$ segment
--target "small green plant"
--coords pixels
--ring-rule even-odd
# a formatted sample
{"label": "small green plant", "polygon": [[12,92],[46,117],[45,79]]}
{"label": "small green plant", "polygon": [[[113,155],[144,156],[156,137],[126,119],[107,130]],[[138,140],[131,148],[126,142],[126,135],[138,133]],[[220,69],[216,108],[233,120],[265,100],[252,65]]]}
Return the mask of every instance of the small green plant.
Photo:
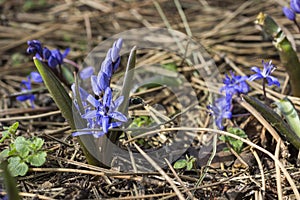
{"label": "small green plant", "polygon": [[175,162],[174,167],[173,165],[174,169],[181,169],[186,168],[186,170],[191,170],[193,167],[196,160],[196,158],[192,156],[187,156],[186,154],[186,159],[181,159]]}
{"label": "small green plant", "polygon": [[[234,138],[222,135],[219,138],[221,141],[228,142],[237,153],[241,153],[243,146],[243,142],[240,140],[234,139]],[[241,129],[239,128],[231,127],[227,129],[228,132],[236,135],[242,138],[247,138],[247,136],[245,132]]]}
{"label": "small green plant", "polygon": [[39,167],[45,163],[47,154],[46,152],[41,149],[44,143],[44,140],[38,137],[35,137],[28,139],[22,136],[14,137],[17,130],[19,123],[17,122],[5,129],[2,133],[2,137],[0,141],[1,143],[6,140],[10,140],[9,142],[10,144],[8,148],[4,150],[0,153],[0,160],[8,159],[8,168],[12,175],[13,176],[24,176],[27,172],[29,168],[28,165]]}

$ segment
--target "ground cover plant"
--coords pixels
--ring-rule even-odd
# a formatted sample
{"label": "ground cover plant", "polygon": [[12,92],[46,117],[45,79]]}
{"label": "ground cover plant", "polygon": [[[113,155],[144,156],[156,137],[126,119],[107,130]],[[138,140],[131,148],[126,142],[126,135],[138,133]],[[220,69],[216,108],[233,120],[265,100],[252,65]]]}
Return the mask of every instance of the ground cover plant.
{"label": "ground cover plant", "polygon": [[27,1],[0,1],[1,16],[0,47],[1,56],[0,91],[0,122],[1,198],[6,199],[299,199],[299,157],[300,139],[299,118],[300,100],[299,26],[297,22],[297,15],[300,11],[300,1],[209,1],[180,0],[168,1]]}

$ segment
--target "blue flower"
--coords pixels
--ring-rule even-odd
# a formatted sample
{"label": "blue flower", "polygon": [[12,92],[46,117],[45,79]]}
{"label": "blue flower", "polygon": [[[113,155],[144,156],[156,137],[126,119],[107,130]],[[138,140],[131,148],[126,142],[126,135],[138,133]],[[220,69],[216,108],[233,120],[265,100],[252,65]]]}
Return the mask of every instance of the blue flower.
{"label": "blue flower", "polygon": [[52,50],[50,50],[46,47],[42,47],[42,45],[40,41],[36,40],[30,40],[32,41],[27,41],[28,46],[27,51],[27,53],[31,54],[35,54],[36,58],[37,58],[42,61],[47,61],[49,67],[54,68],[58,65],[64,64],[63,63],[63,59],[66,57],[70,50],[70,48],[67,48],[62,54],[58,49]]}
{"label": "blue flower", "polygon": [[298,0],[291,0],[290,2],[290,6],[293,11],[297,13],[300,13],[300,1]]}
{"label": "blue flower", "polygon": [[284,14],[289,20],[297,22],[296,21],[296,13],[299,14],[300,12],[300,1],[298,0],[291,0],[290,3],[290,8],[286,7],[285,8],[284,6],[282,10]]}
{"label": "blue flower", "polygon": [[228,98],[224,97],[222,97],[218,99],[211,105],[208,105],[207,107],[210,111],[210,113],[214,116],[215,122],[218,128],[222,130],[224,128],[222,123],[224,118],[229,119],[232,117],[231,108],[231,101],[228,101]]}
{"label": "blue flower", "polygon": [[223,82],[225,85],[220,89],[220,93],[221,92],[225,91],[227,98],[229,98],[236,94],[246,93],[250,90],[249,89],[247,82],[246,84],[247,76],[234,75],[234,73],[233,72],[229,72],[231,73],[231,77],[229,77],[226,73],[225,77],[226,76],[224,80],[223,78]]}
{"label": "blue flower", "polygon": [[252,81],[258,79],[263,79],[267,80],[269,86],[273,85],[280,86],[278,79],[270,75],[276,69],[275,65],[273,65],[271,60],[268,62],[264,62],[264,60],[261,60],[264,68],[262,72],[258,67],[255,66],[250,69],[255,72],[257,73],[252,75],[247,79],[250,81]]}
{"label": "blue flower", "polygon": [[53,50],[49,50],[46,48],[44,48],[43,53],[43,57],[46,61],[47,60],[49,66],[53,68],[54,68],[58,65],[62,65],[63,64],[63,60],[68,54],[70,50],[70,48],[68,48],[64,51],[63,55],[58,49]]}
{"label": "blue flower", "polygon": [[[117,108],[120,106],[124,99],[122,95],[113,102],[112,95],[112,90],[109,86],[112,75],[115,71],[120,63],[120,52],[122,44],[122,39],[118,39],[108,51],[105,59],[101,65],[101,68],[97,76],[96,75],[92,75],[94,71],[91,66],[82,71],[80,75],[84,78],[91,76],[91,84],[94,95],[87,94],[82,88],[79,88],[80,97],[83,105],[85,109],[81,117],[87,121],[87,127],[81,131],[75,132],[71,135],[76,136],[87,134],[92,134],[96,138],[100,137],[107,133],[109,129],[121,126],[125,122],[127,121],[127,117],[122,113],[117,111]],[[75,85],[72,86],[73,93],[76,98],[75,89]],[[77,102],[74,102],[77,109],[79,109]],[[100,130],[94,130],[92,129],[102,129]],[[96,96],[97,98],[93,97]]]}
{"label": "blue flower", "polygon": [[287,7],[283,7],[283,9],[282,10],[284,14],[289,20],[294,21],[295,21],[296,17],[296,16],[295,12],[291,9]]}
{"label": "blue flower", "polygon": [[32,41],[27,41],[28,46],[27,51],[28,54],[39,54],[41,56],[43,54],[43,50],[41,42],[37,40],[30,40]]}
{"label": "blue flower", "polygon": [[95,109],[91,110],[87,112],[82,116],[83,118],[88,120],[88,129],[102,128],[102,131],[83,131],[73,133],[72,135],[75,136],[86,134],[93,134],[93,136],[97,138],[107,133],[110,128],[120,127],[123,123],[127,121],[127,117],[121,113],[117,111],[117,109],[123,101],[123,96],[121,96],[113,102],[112,97],[112,93],[111,88],[107,87],[104,94],[103,98],[99,100],[95,99],[92,95],[87,96],[87,100]]}
{"label": "blue flower", "polygon": [[31,72],[29,76],[31,80],[32,80],[37,83],[42,83],[43,81],[42,77],[41,76],[38,72]]}
{"label": "blue flower", "polygon": [[[28,92],[32,90],[31,84],[31,80],[37,83],[42,83],[43,81],[42,77],[41,76],[38,72],[31,72],[30,75],[27,76],[27,80],[22,80],[21,83],[21,92]],[[30,100],[30,101],[32,108],[34,108],[34,104],[35,96],[31,93],[26,94],[20,95],[16,97],[17,100],[22,102],[23,101]]]}
{"label": "blue flower", "polygon": [[[22,102],[23,101],[30,100],[30,102],[33,108],[34,106],[34,104],[33,103],[35,99],[35,96],[31,93],[27,94],[25,94],[17,96],[16,98],[17,100]],[[32,87],[31,89],[31,82],[29,77],[27,81],[26,80],[22,80],[21,83],[21,92],[24,92],[31,91]]]}

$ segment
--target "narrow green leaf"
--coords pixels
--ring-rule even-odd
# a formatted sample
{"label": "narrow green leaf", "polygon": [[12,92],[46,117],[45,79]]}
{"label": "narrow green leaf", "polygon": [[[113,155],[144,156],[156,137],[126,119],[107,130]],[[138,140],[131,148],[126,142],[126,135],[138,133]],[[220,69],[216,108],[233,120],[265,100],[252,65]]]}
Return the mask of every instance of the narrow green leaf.
{"label": "narrow green leaf", "polygon": [[14,124],[9,127],[8,132],[12,135],[14,135],[16,132],[18,128],[19,124],[19,122],[15,122]]}
{"label": "narrow green leaf", "polygon": [[34,63],[42,77],[45,84],[53,98],[55,102],[61,111],[63,116],[65,117],[73,130],[77,129],[74,123],[72,111],[72,101],[70,97],[61,83],[54,73],[52,72],[48,66],[46,66],[40,61],[36,58],[34,58]]}
{"label": "narrow green leaf", "polygon": [[18,200],[20,199],[19,192],[17,188],[17,184],[16,181],[11,175],[8,168],[8,164],[7,161],[2,161],[0,162],[1,168],[2,169],[1,176],[2,176],[4,180],[5,188],[6,192],[9,197],[9,200]]}
{"label": "narrow green leaf", "polygon": [[68,85],[72,85],[70,84],[74,83],[74,78],[72,73],[69,68],[63,65],[61,66],[62,74]]}
{"label": "narrow green leaf", "polygon": [[300,149],[300,139],[297,135],[291,128],[277,113],[267,106],[258,100],[254,98],[249,96],[243,95],[243,98],[257,110],[279,133],[287,138],[287,139],[292,145],[298,149]]}
{"label": "narrow green leaf", "polygon": [[286,97],[284,98],[278,102],[275,102],[275,103],[278,107],[280,109],[281,113],[285,118],[287,122],[291,127],[292,129],[298,136],[300,139],[300,122],[299,117],[296,110],[295,109],[291,101]]}

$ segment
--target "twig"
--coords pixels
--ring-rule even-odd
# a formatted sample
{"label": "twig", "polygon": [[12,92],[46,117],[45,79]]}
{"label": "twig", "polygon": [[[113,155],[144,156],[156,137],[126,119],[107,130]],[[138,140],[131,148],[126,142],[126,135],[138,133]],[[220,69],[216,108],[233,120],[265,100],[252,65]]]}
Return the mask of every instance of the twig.
{"label": "twig", "polygon": [[134,143],[133,144],[135,147],[154,168],[161,174],[170,185],[173,189],[177,196],[180,200],[184,200],[185,199],[179,190],[176,186],[173,181],[162,169],[162,168],[159,167],[154,160],[145,153],[139,146]]}

